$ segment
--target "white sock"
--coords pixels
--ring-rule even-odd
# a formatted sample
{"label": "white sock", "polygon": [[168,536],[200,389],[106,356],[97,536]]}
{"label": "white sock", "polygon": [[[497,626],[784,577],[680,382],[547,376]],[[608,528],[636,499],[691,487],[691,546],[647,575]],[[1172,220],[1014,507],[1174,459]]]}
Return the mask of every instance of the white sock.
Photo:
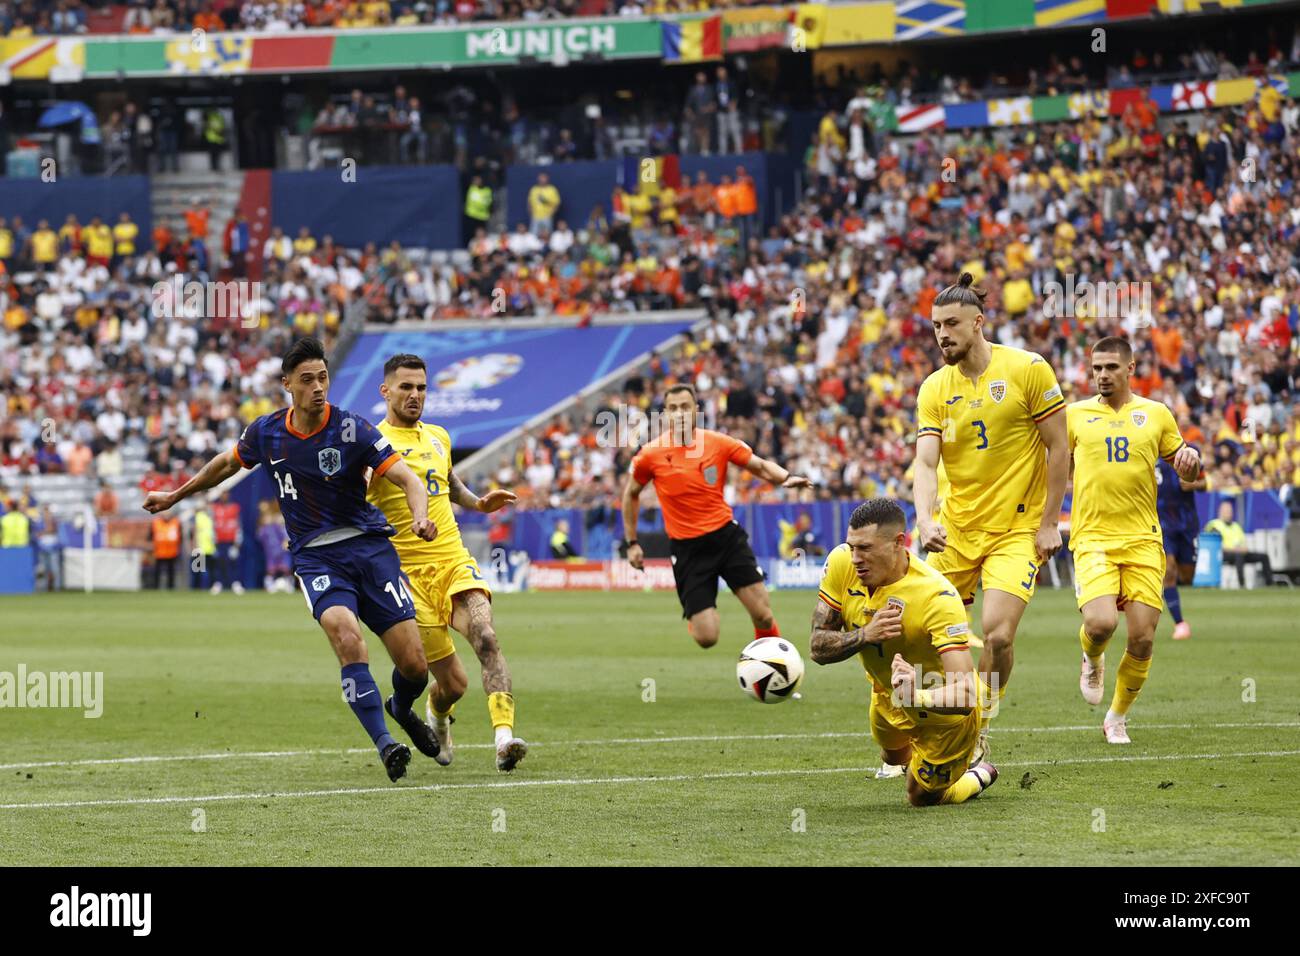
{"label": "white sock", "polygon": [[1114,714],[1113,710],[1108,709],[1105,717],[1104,722],[1109,723],[1113,723],[1125,719],[1123,715]]}
{"label": "white sock", "polygon": [[441,730],[445,730],[449,724],[449,714],[441,715],[434,713],[434,726]]}
{"label": "white sock", "polygon": [[496,747],[499,749],[503,748],[513,737],[513,728],[503,725],[495,728],[495,737]]}

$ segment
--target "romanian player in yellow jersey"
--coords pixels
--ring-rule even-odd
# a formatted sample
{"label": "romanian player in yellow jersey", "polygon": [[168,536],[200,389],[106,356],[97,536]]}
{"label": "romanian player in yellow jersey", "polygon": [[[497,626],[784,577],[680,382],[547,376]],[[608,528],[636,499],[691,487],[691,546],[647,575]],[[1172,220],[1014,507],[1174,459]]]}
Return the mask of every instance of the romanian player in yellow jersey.
{"label": "romanian player in yellow jersey", "polygon": [[1135,366],[1131,346],[1124,338],[1104,337],[1093,347],[1090,363],[1097,395],[1071,404],[1067,410],[1068,439],[1075,466],[1070,548],[1074,556],[1077,602],[1084,619],[1079,634],[1083,650],[1080,690],[1088,704],[1099,704],[1103,695],[1105,649],[1117,626],[1120,609],[1127,622],[1127,649],[1120,663],[1112,703],[1102,723],[1107,742],[1128,745],[1127,713],[1143,687],[1150,668],[1154,634],[1162,607],[1165,558],[1158,515],[1156,470],[1163,457],[1184,481],[1195,481],[1202,469],[1199,453],[1184,442],[1172,413],[1164,404],[1131,394],[1130,381]]}
{"label": "romanian player in yellow jersey", "polygon": [[[425,706],[441,747],[436,760],[445,767],[453,757],[451,730],[453,706],[467,690],[468,678],[450,637],[449,626],[467,638],[480,662],[482,682],[495,735],[497,768],[510,773],[527,752],[527,743],[514,735],[515,712],[510,672],[497,641],[491,609],[491,592],[477,564],[462,542],[451,504],[489,514],[513,502],[517,497],[508,490],[492,490],[482,497],[475,496],[453,472],[450,439],[445,429],[421,421],[427,390],[427,373],[424,360],[412,354],[397,354],[385,363],[381,392],[387,405],[386,418],[377,427],[427,487],[430,518],[438,532],[433,541],[423,541],[402,529],[392,540],[415,599],[416,619],[433,682]],[[397,528],[408,528],[403,498],[390,494],[382,482],[372,482],[367,496],[391,521],[406,521]]]}
{"label": "romanian player in yellow jersey", "polygon": [[[913,482],[918,537],[931,565],[951,581],[967,605],[973,602],[977,582],[983,589],[982,624],[984,646],[979,673],[982,717],[980,755],[987,753],[987,726],[1007,688],[1013,664],[1013,642],[1023,613],[1034,592],[1039,568],[1061,549],[1059,519],[1069,468],[1063,396],[1050,364],[1034,353],[988,342],[983,335],[985,290],[973,286],[971,274],[963,272],[957,284],[943,289],[933,302],[932,325],[946,365],[926,378],[917,397],[918,432]],[[940,460],[950,482],[937,521],[933,520]]]}
{"label": "romanian player in yellow jersey", "polygon": [[907,796],[913,806],[965,802],[995,782],[998,773],[991,763],[972,761],[979,740],[980,713],[965,605],[951,583],[931,566],[911,555],[906,543],[906,518],[896,502],[878,497],[860,504],[851,515],[845,542],[834,549],[826,559],[812,626],[810,654],[815,662],[825,665],[858,656],[872,685],[869,723],[885,764],[907,765]]}

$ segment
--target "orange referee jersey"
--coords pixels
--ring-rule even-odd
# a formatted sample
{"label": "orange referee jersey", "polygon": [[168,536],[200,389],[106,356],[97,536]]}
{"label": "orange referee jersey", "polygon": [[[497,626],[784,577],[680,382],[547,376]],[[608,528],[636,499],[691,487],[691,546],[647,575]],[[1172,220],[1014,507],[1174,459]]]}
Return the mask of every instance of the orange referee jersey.
{"label": "orange referee jersey", "polygon": [[632,461],[632,476],[641,486],[654,482],[662,510],[668,537],[679,540],[698,537],[717,530],[733,520],[733,513],[724,496],[728,462],[744,467],[754,455],[752,449],[742,441],[715,431],[695,428],[693,443],[688,445],[673,444],[671,434],[664,434],[642,447]]}

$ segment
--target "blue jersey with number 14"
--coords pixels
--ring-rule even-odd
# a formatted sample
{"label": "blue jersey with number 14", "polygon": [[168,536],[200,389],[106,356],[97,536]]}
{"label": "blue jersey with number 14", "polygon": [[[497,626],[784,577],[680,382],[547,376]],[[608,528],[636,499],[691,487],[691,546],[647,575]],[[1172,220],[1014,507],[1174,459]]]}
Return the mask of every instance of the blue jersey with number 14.
{"label": "blue jersey with number 14", "polygon": [[248,425],[233,450],[242,467],[251,468],[264,464],[273,482],[293,554],[327,531],[349,528],[392,537],[394,530],[380,510],[366,500],[365,469],[373,469],[377,478],[401,458],[384,435],[367,421],[343,409],[327,404],[323,424],[309,435],[294,428],[291,407],[261,417]]}

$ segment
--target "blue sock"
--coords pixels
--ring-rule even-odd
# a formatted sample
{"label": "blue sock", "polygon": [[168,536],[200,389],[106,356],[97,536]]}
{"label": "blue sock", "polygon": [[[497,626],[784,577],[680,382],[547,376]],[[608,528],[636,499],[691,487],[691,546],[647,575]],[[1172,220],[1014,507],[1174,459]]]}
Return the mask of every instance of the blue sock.
{"label": "blue sock", "polygon": [[426,669],[419,682],[409,680],[395,667],[392,674],[392,681],[394,689],[394,707],[397,713],[404,715],[428,685],[428,674]]}
{"label": "blue sock", "polygon": [[384,715],[382,697],[366,663],[353,663],[343,667],[341,672],[344,695],[352,710],[381,753],[385,747],[397,741],[388,731]]}
{"label": "blue sock", "polygon": [[1177,586],[1172,586],[1164,589],[1163,594],[1165,602],[1169,609],[1174,622],[1176,624],[1182,623],[1183,619],[1179,592]]}

